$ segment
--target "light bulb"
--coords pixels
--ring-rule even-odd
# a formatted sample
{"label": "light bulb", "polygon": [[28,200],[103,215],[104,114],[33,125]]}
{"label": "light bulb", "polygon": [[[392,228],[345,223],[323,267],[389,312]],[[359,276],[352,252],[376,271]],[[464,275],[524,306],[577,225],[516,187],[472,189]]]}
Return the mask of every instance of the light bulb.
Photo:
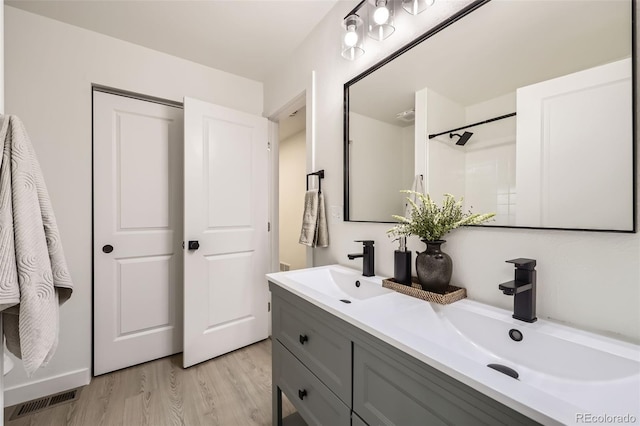
{"label": "light bulb", "polygon": [[402,0],[402,7],[408,12],[413,15],[416,15],[422,12],[435,3],[435,0]]}
{"label": "light bulb", "polygon": [[420,8],[420,4],[419,4],[418,0],[414,0],[407,4],[408,7],[404,8],[407,10],[413,15],[416,15],[422,11]]}
{"label": "light bulb", "polygon": [[344,36],[344,42],[345,46],[352,47],[356,45],[358,41],[358,35],[355,30],[355,26],[348,26],[347,31]]}
{"label": "light bulb", "polygon": [[376,7],[376,8],[373,15],[374,22],[379,25],[386,23],[389,18],[390,13],[386,6],[383,4],[382,6]]}

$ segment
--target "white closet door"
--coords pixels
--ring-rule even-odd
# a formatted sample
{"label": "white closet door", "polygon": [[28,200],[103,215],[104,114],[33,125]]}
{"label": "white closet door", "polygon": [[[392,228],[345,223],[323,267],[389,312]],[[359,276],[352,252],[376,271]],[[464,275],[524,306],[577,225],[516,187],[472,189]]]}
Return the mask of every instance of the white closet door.
{"label": "white closet door", "polygon": [[517,89],[516,183],[517,187],[516,224],[520,226],[537,226],[565,228],[633,230],[633,145],[629,142],[633,139],[632,92],[632,70],[631,59],[624,59]]}
{"label": "white closet door", "polygon": [[[189,98],[184,99],[185,127],[185,241],[187,245],[184,255],[184,366],[187,367],[250,344],[268,337],[268,288],[264,274],[268,271],[268,233],[267,119]],[[198,241],[199,248],[188,249],[189,241]]]}
{"label": "white closet door", "polygon": [[179,108],[98,92],[94,92],[94,305],[94,374],[97,375],[180,352],[182,348],[182,150],[183,114]]}

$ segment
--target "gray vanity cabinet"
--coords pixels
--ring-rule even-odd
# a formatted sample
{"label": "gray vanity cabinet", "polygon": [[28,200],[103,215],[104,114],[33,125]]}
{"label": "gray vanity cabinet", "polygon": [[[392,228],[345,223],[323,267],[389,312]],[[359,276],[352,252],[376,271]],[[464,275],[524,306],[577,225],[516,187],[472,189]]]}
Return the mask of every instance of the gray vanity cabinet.
{"label": "gray vanity cabinet", "polygon": [[368,426],[356,413],[352,413],[352,419],[351,426]]}
{"label": "gray vanity cabinet", "polygon": [[351,398],[351,360],[352,356],[351,339],[328,325],[326,319],[312,315],[306,310],[298,309],[295,305],[282,300],[273,302],[273,336],[305,365],[345,403],[350,404]]}
{"label": "gray vanity cabinet", "polygon": [[533,425],[537,423],[523,415],[433,368],[392,346],[274,284],[269,283],[272,294],[273,344],[273,425],[282,425],[280,393],[284,392],[306,422],[311,425],[338,426],[395,425],[399,426],[426,425]]}
{"label": "gray vanity cabinet", "polygon": [[286,394],[299,413],[310,424],[323,425],[350,426],[351,409],[342,401],[290,352],[281,344],[276,341],[272,345],[274,378],[282,392]]}
{"label": "gray vanity cabinet", "polygon": [[504,425],[511,426],[536,423],[518,413],[435,370],[430,367],[409,362],[402,356],[390,352],[386,348],[354,343],[353,352],[353,409],[368,425],[397,425],[402,426],[441,425],[467,425],[471,426],[486,425]]}
{"label": "gray vanity cabinet", "polygon": [[271,285],[272,297],[272,306],[273,410],[273,425],[282,425],[281,408],[281,391],[285,394],[305,421],[310,425],[351,426],[352,373],[352,342],[341,329],[339,322],[325,312],[292,294]]}

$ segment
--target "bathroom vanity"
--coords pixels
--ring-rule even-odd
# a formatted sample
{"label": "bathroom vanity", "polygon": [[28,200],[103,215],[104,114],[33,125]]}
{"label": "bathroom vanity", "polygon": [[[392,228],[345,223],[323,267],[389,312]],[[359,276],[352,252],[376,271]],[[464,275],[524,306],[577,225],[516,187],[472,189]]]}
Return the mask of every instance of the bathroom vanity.
{"label": "bathroom vanity", "polygon": [[273,325],[273,341],[274,425],[280,424],[279,393],[283,390],[308,424],[329,425],[368,425],[380,424],[413,425],[423,424],[512,425],[538,424],[521,414],[452,379],[431,367],[283,289],[272,283]]}
{"label": "bathroom vanity", "polygon": [[[567,336],[568,326],[551,331],[549,322],[526,324],[510,318],[509,312],[466,300],[456,303],[457,307],[441,307],[382,288],[380,277],[362,277],[359,272],[337,265],[267,275],[272,296],[273,344],[273,425],[282,425],[281,394],[285,394],[308,424],[327,425],[423,425],[427,424],[486,425],[576,424],[578,414],[587,412],[639,415],[640,371],[637,346],[577,331],[577,338]],[[519,371],[521,379],[515,379],[485,366],[496,360]],[[589,373],[594,368],[576,360],[581,357],[603,366],[607,358],[618,366],[610,371],[606,368],[598,373]],[[553,343],[545,343],[546,332],[560,340],[562,354],[554,355]],[[520,343],[509,339],[509,328],[517,328],[525,336]],[[593,346],[600,344],[616,353],[603,353]]]}

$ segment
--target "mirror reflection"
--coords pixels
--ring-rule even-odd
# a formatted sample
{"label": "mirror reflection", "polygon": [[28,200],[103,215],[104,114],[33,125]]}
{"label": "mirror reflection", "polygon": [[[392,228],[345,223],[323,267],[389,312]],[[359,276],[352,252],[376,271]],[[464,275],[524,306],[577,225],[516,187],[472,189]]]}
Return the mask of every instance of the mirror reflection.
{"label": "mirror reflection", "polygon": [[405,196],[398,191],[411,188],[422,175],[425,190],[438,200],[446,192],[465,199],[466,207],[478,212],[497,212],[494,226],[633,231],[633,116],[631,46],[631,0],[582,1],[495,1],[489,2],[353,84],[348,89],[348,132],[345,136],[346,167],[345,210],[346,220],[390,222],[393,214],[404,215]]}

